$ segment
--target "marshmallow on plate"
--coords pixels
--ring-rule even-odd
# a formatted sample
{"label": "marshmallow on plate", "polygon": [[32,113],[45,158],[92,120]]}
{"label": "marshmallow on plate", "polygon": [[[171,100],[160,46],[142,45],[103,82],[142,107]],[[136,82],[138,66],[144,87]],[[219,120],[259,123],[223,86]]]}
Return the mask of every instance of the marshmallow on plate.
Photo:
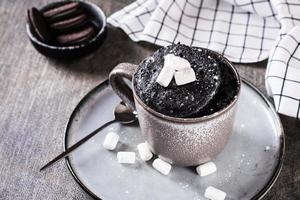
{"label": "marshmallow on plate", "polygon": [[153,156],[153,155],[149,148],[147,143],[141,143],[137,145],[137,148],[140,156],[143,161],[147,161],[151,159]]}
{"label": "marshmallow on plate", "polygon": [[135,162],[135,152],[118,152],[117,155],[117,159],[119,163],[132,164],[136,163]]}
{"label": "marshmallow on plate", "polygon": [[156,170],[165,175],[168,175],[172,167],[170,164],[158,158],[154,160],[152,164],[152,165]]}
{"label": "marshmallow on plate", "polygon": [[187,68],[185,69],[179,70],[175,72],[174,77],[175,75],[175,81],[177,85],[184,85],[195,81],[196,80],[196,76],[194,70],[191,68]]}
{"label": "marshmallow on plate", "polygon": [[104,148],[110,150],[114,150],[116,147],[119,140],[119,135],[117,133],[113,132],[109,132],[109,134],[108,132],[104,140],[103,145]]}
{"label": "marshmallow on plate", "polygon": [[217,169],[215,164],[212,162],[209,162],[205,163],[201,165],[199,165],[196,169],[197,173],[201,176],[206,176],[211,174],[215,172],[216,172]]}
{"label": "marshmallow on plate", "polygon": [[226,193],[214,187],[210,186],[206,188],[204,196],[209,199],[214,200],[224,200],[226,196]]}

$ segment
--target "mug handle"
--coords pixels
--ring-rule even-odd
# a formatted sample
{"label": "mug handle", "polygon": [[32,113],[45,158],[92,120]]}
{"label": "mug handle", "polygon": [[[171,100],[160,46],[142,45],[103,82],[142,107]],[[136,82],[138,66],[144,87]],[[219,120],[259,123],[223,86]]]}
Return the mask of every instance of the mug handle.
{"label": "mug handle", "polygon": [[109,81],[114,91],[123,101],[130,109],[135,110],[135,105],[134,101],[133,92],[132,90],[127,84],[124,80],[124,78],[132,82],[132,79],[135,72],[138,66],[138,65],[133,64],[129,63],[121,63],[114,67],[114,69],[110,72],[109,77]]}

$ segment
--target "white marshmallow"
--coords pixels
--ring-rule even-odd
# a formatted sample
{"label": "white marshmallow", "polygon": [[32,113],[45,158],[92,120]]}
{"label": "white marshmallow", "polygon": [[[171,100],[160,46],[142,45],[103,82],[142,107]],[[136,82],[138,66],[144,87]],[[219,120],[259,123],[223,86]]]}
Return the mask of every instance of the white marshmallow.
{"label": "white marshmallow", "polygon": [[117,133],[113,132],[109,132],[109,134],[108,132],[104,140],[103,145],[104,148],[110,150],[114,150],[116,147],[119,140],[119,135]]}
{"label": "white marshmallow", "polygon": [[134,164],[135,162],[135,152],[118,152],[117,154],[117,158],[119,163]]}
{"label": "white marshmallow", "polygon": [[216,172],[217,169],[215,164],[212,162],[207,162],[207,163],[200,165],[196,168],[197,173],[201,176],[206,176],[211,174],[215,172]]}
{"label": "white marshmallow", "polygon": [[180,70],[175,72],[175,81],[177,85],[184,85],[195,81],[196,80],[196,76],[194,70],[192,68],[188,68],[186,69]]}
{"label": "white marshmallow", "polygon": [[270,146],[266,146],[265,149],[265,151],[269,151],[270,150]]}
{"label": "white marshmallow", "polygon": [[172,167],[170,164],[158,158],[154,160],[152,164],[153,167],[161,173],[165,175],[168,175]]}
{"label": "white marshmallow", "polygon": [[165,61],[164,63],[164,67],[168,67],[172,68],[176,70],[180,70],[188,68],[192,67],[191,66],[191,65],[188,60],[185,59],[178,56],[176,56],[172,54],[167,54],[169,55],[164,56]]}
{"label": "white marshmallow", "polygon": [[156,80],[156,82],[160,84],[161,86],[166,87],[167,87],[172,80],[173,76],[174,76],[175,70],[173,68],[167,67],[163,67],[158,76]]}
{"label": "white marshmallow", "polygon": [[226,196],[226,193],[214,187],[210,186],[206,188],[204,196],[209,199],[214,200],[224,200]]}
{"label": "white marshmallow", "polygon": [[137,148],[140,156],[143,161],[147,161],[151,159],[153,156],[153,155],[149,148],[148,149],[148,144],[146,143],[141,143],[137,145]]}

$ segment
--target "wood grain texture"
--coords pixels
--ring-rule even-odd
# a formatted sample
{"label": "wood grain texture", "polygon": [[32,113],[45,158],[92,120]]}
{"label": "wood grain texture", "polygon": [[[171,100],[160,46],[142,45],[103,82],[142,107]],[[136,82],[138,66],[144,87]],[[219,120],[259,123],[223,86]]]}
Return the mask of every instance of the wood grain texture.
{"label": "wood grain texture", "polygon": [[[120,30],[110,27],[105,42],[96,52],[82,59],[70,62],[62,62],[47,58],[37,52],[30,43],[25,32],[25,19],[26,9],[33,6],[40,7],[51,0],[32,0],[28,1],[6,0],[0,0],[0,7],[0,113],[0,199],[41,199],[46,200],[61,199],[91,199],[88,195],[76,184],[63,161],[40,173],[39,168],[48,161],[63,150],[63,143],[65,126],[72,111],[83,96],[99,83],[106,79],[109,72],[119,62],[127,62],[138,63],[158,47],[144,43],[134,43]],[[281,116],[286,134],[286,156],[283,169],[278,180],[265,198],[277,200],[286,199],[300,199],[300,122],[288,117]],[[264,76],[266,61],[258,64],[248,65],[236,65],[241,75],[264,91]],[[92,0],[102,8],[108,16],[133,0]]]}

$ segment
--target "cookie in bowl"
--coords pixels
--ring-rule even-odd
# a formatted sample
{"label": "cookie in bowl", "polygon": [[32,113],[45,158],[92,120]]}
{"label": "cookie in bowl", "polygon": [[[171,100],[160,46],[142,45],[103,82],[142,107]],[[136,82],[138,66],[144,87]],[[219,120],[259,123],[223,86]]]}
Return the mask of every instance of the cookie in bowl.
{"label": "cookie in bowl", "polygon": [[45,6],[40,9],[34,7],[27,10],[27,26],[26,24],[27,34],[35,48],[41,53],[47,56],[51,57],[64,59],[75,58],[88,54],[97,49],[104,40],[106,31],[106,18],[102,10],[96,5],[91,3],[79,1],[62,1],[52,3]]}

